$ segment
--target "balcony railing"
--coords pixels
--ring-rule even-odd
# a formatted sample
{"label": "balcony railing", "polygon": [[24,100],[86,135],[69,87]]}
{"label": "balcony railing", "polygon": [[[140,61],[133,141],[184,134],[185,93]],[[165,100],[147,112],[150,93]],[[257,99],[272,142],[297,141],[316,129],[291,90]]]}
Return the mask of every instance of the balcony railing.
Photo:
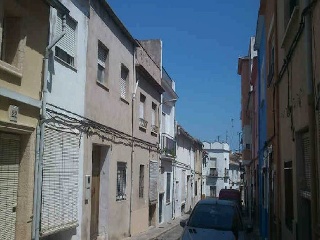
{"label": "balcony railing", "polygon": [[225,170],[224,177],[227,178],[229,177],[229,170]]}
{"label": "balcony railing", "polygon": [[176,155],[176,142],[172,139],[166,135],[162,134],[162,144],[161,151],[163,155],[171,157],[175,157]]}
{"label": "balcony railing", "polygon": [[155,134],[158,134],[159,130],[159,127],[155,125],[151,125],[151,132]]}
{"label": "balcony railing", "polygon": [[147,129],[148,122],[142,118],[139,118],[139,127],[145,129]]}
{"label": "balcony railing", "polygon": [[218,171],[212,171],[214,172],[210,172],[209,176],[212,177],[218,177]]}

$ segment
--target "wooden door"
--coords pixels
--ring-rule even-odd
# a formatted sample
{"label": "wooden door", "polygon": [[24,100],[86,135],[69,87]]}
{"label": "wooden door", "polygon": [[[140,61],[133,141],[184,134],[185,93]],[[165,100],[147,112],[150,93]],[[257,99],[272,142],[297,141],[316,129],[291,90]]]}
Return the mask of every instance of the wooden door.
{"label": "wooden door", "polygon": [[100,166],[101,152],[101,147],[99,146],[93,146],[92,155],[92,175],[91,196],[91,212],[90,233],[90,239],[93,240],[97,239],[99,228],[99,208],[100,178],[101,164]]}

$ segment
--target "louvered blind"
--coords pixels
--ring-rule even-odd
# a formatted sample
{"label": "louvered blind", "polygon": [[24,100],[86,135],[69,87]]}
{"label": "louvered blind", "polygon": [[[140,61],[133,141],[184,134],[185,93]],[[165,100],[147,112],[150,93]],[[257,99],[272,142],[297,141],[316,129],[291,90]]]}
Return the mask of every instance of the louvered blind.
{"label": "louvered blind", "polygon": [[0,240],[15,240],[16,209],[17,201],[18,179],[19,166],[20,150],[20,142],[18,137],[14,135],[0,133]]}
{"label": "louvered blind", "polygon": [[127,86],[128,70],[125,68],[127,67],[121,66],[121,70],[120,87],[120,93],[122,98],[126,98],[127,92]]}
{"label": "louvered blind", "polygon": [[[56,45],[56,46],[60,48],[69,54],[70,56],[75,57],[76,47],[76,31],[77,23],[72,19],[68,16],[66,18],[66,33],[62,38]],[[62,14],[58,13],[57,15],[56,26],[56,36],[58,36],[62,34]]]}
{"label": "louvered blind", "polygon": [[43,174],[42,197],[41,220],[41,234],[46,235],[72,227],[78,226],[78,203],[79,159],[79,146],[80,136],[74,133],[61,131],[46,126],[45,135],[43,163]]}
{"label": "louvered blind", "polygon": [[302,135],[302,143],[303,147],[302,148],[303,152],[304,170],[304,174],[306,183],[305,190],[309,192],[311,191],[311,164],[310,151],[310,147],[309,132],[307,132]]}
{"label": "louvered blind", "polygon": [[152,204],[152,202],[156,202],[158,198],[158,190],[157,186],[158,178],[158,162],[156,161],[150,161],[149,174],[149,180],[150,184],[149,189],[149,200]]}
{"label": "louvered blind", "polygon": [[99,64],[105,68],[105,65],[107,57],[107,50],[100,44],[98,44],[98,64]]}

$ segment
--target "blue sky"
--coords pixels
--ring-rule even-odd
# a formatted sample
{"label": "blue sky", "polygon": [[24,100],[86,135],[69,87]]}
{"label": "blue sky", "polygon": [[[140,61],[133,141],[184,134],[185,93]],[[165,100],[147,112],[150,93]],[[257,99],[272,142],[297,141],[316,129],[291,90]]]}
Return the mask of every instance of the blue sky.
{"label": "blue sky", "polygon": [[[161,39],[163,43],[163,65],[171,77],[176,83],[176,91],[179,97],[176,107],[176,119],[191,135],[202,140],[213,141],[218,138],[225,140],[227,130],[232,149],[238,148],[238,139],[237,132],[241,130],[240,115],[240,78],[237,74],[237,61],[239,56],[247,55],[250,36],[254,36],[257,19],[259,0],[201,0],[197,1],[183,0],[109,0],[107,1],[133,36],[138,39]],[[234,119],[232,128],[232,119]]]}

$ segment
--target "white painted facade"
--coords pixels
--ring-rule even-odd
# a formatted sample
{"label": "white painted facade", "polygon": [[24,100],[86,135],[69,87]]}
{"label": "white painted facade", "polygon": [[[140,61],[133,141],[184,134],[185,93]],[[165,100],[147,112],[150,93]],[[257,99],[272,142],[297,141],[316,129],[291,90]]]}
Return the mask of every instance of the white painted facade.
{"label": "white painted facade", "polygon": [[[87,47],[88,25],[88,19],[87,14],[89,10],[88,5],[81,1],[61,0],[61,3],[70,11],[69,16],[76,22],[75,41],[75,48],[74,67],[58,58],[55,51],[56,50],[55,45],[52,49],[49,59],[48,90],[47,104],[47,109],[53,109],[60,113],[70,116],[70,115],[67,111],[83,116],[84,116],[85,85],[86,81],[86,63]],[[83,143],[83,135],[81,135],[79,144],[78,175],[78,204],[77,208],[78,220],[78,227],[67,230],[59,231],[43,239],[59,239],[63,240],[76,239],[82,239],[81,234],[82,204],[84,202],[83,197],[83,163],[84,159],[83,156],[84,152]],[[56,29],[57,19],[57,11],[51,7],[50,16],[50,43],[57,37]],[[54,105],[65,110],[59,110],[49,105]]]}
{"label": "white painted facade", "polygon": [[230,188],[229,173],[230,173],[229,168],[229,158],[230,148],[227,143],[213,142],[214,143],[207,142],[203,142],[204,147],[202,148],[206,151],[208,155],[206,161],[203,165],[202,173],[203,177],[203,189],[205,196],[218,197],[221,189]]}
{"label": "white painted facade", "polygon": [[175,91],[175,83],[165,71],[162,67],[162,86],[165,91],[161,97],[161,104],[159,108],[160,130],[160,143],[161,153],[160,157],[159,184],[158,183],[159,199],[158,205],[159,217],[158,222],[161,223],[170,221],[174,216],[174,172],[173,163],[175,160],[176,155],[175,132],[175,103],[178,97]]}
{"label": "white painted facade", "polygon": [[195,203],[195,159],[195,151],[194,144],[196,140],[191,136],[178,124],[176,137],[177,145],[177,156],[176,163],[174,167],[175,171],[175,190],[177,193],[175,197],[175,217],[179,217],[185,213],[190,211],[194,207]]}

